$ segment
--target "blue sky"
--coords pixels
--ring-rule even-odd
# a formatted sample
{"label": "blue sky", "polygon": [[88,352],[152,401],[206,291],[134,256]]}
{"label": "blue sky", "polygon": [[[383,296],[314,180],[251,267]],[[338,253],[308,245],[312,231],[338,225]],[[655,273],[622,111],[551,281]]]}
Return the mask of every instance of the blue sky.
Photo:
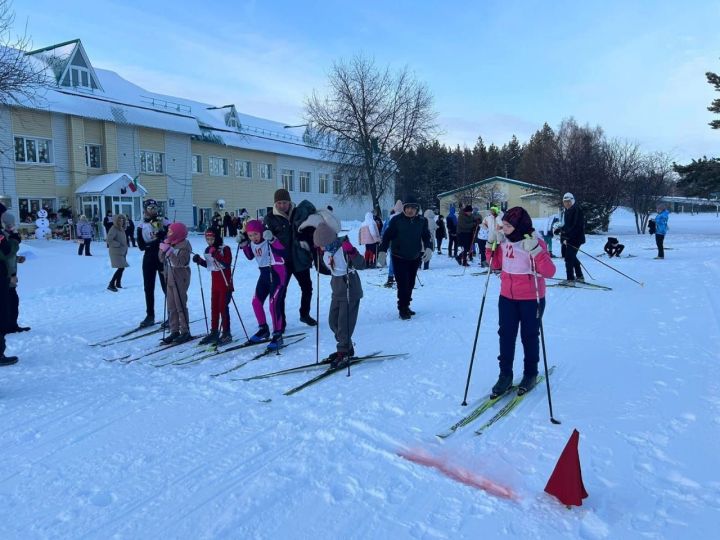
{"label": "blue sky", "polygon": [[306,1],[226,1],[190,2],[159,0],[150,2],[15,0],[16,27],[26,26],[36,48],[80,37],[94,66],[112,70],[150,91],[186,97],[218,105],[233,103],[243,112],[289,123],[302,123],[304,99],[315,90],[324,93],[327,73],[333,61],[361,53],[374,57],[379,66],[407,67],[432,90],[443,143],[472,146],[480,134],[486,142],[504,143],[515,133],[522,142],[547,121],[554,129],[562,119],[573,115],[578,122],[602,126],[608,135],[638,142],[645,151],[663,151],[682,162],[701,155],[720,155],[720,132],[706,125],[714,117],[706,108],[718,95],[705,80],[705,71],[720,72],[720,2],[608,1],[601,2],[529,1]]}

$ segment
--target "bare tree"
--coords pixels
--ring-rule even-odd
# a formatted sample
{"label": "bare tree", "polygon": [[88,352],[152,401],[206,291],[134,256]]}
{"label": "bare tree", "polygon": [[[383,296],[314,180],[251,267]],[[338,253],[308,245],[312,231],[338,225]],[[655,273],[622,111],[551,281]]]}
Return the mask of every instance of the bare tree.
{"label": "bare tree", "polygon": [[637,234],[644,234],[650,213],[654,210],[662,197],[668,194],[673,184],[673,166],[672,161],[667,155],[660,153],[655,153],[646,156],[642,159],[635,174],[631,175],[625,183],[625,195],[628,205],[634,212]]}
{"label": "bare tree", "polygon": [[25,54],[30,47],[30,39],[25,31],[24,35],[13,36],[12,28],[15,21],[15,17],[10,0],[0,0],[0,105],[6,105],[16,103],[22,98],[33,99],[38,88],[47,83],[44,65],[35,62]]}
{"label": "bare tree", "polygon": [[329,75],[329,94],[322,98],[315,92],[306,104],[306,115],[313,139],[323,149],[326,158],[338,163],[338,171],[346,179],[341,188],[341,196],[345,198],[359,198],[370,195],[374,210],[380,213],[380,201],[393,187],[397,171],[396,156],[402,156],[409,150],[430,139],[435,128],[435,115],[432,110],[432,98],[427,87],[413,78],[406,68],[395,73],[377,68],[373,60],[356,55],[348,62],[341,61],[334,64]]}

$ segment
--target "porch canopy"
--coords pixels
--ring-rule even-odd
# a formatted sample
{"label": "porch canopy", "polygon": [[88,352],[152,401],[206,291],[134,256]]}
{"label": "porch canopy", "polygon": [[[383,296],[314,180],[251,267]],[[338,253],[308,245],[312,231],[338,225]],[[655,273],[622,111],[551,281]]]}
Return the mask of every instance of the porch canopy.
{"label": "porch canopy", "polygon": [[75,191],[76,196],[96,195],[97,196],[110,196],[137,197],[142,198],[147,194],[147,190],[141,185],[137,183],[137,189],[134,193],[128,186],[133,183],[132,177],[125,173],[109,173],[90,178]]}
{"label": "porch canopy", "polygon": [[[133,178],[125,173],[110,173],[89,178],[87,182],[78,187],[75,193],[77,204],[77,213],[85,215],[88,219],[97,224],[101,222],[108,211],[114,215],[123,214],[136,221],[142,218],[141,200],[147,195],[147,191],[142,185],[133,183]],[[104,236],[104,230],[98,226],[98,237]],[[136,187],[135,192],[131,187]]]}

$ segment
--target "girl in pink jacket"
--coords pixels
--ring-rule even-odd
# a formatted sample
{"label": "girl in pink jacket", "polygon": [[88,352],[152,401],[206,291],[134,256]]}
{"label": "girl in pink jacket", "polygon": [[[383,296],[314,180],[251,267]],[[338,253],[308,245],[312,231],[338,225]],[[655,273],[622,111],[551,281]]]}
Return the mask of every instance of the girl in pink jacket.
{"label": "girl in pink jacket", "polygon": [[522,379],[518,386],[518,394],[523,394],[535,386],[538,372],[540,319],[545,307],[545,278],[553,277],[556,270],[548,252],[545,242],[535,234],[531,218],[522,207],[513,207],[502,216],[502,234],[498,236],[498,245],[494,250],[488,245],[487,256],[493,270],[502,269],[499,303],[499,331],[500,353],[499,358],[500,376],[491,393],[494,397],[506,393],[512,386],[516,338],[519,328],[524,352],[524,367]]}

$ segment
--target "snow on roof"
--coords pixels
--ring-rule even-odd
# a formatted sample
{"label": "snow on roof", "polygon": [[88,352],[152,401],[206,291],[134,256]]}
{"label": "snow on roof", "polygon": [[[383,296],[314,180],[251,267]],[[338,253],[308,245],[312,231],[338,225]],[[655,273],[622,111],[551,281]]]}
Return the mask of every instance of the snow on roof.
{"label": "snow on roof", "polygon": [[[120,123],[183,133],[197,136],[212,135],[211,139],[233,147],[312,159],[322,159],[322,151],[307,144],[303,137],[304,130],[296,128],[285,129],[283,123],[237,112],[233,105],[216,106],[183,98],[151,92],[123,78],[115,72],[93,68],[103,91],[91,91],[86,89],[61,87],[49,88],[39,103],[24,102],[24,106]],[[81,40],[73,40],[29,53],[48,68],[48,58],[68,60],[77,47],[81,47]],[[240,125],[236,128],[227,125],[227,115],[234,112]]]}
{"label": "snow on roof", "polygon": [[[115,183],[121,181],[126,185],[134,180],[127,174],[123,173],[110,173],[93,177],[79,187],[75,192],[77,194],[95,194],[104,192]],[[135,194],[135,196],[142,196],[148,193],[147,191],[143,186],[138,183],[138,190]],[[133,196],[133,192],[128,192],[126,196]]]}

